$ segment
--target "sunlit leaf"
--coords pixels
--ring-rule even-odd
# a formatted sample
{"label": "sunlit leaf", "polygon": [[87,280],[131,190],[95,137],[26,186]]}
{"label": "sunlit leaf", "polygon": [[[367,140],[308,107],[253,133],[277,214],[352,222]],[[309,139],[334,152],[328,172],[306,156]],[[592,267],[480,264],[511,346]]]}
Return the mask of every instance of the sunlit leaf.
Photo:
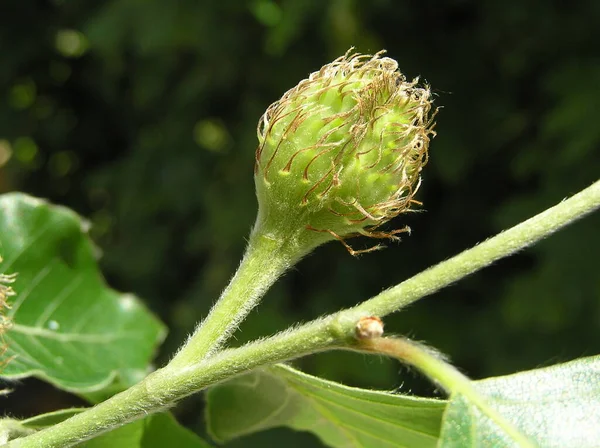
{"label": "sunlit leaf", "polygon": [[12,327],[4,337],[8,348],[5,356],[10,360],[0,374],[3,378],[19,378],[34,376],[45,380],[60,388],[81,394],[95,392],[117,382],[123,388],[138,381],[147,373],[150,361],[158,343],[163,339],[165,332],[162,324],[132,295],[118,293],[107,287],[97,265],[97,251],[85,233],[86,224],[74,212],[22,194],[0,195],[0,255],[5,259],[0,265],[0,272],[18,274],[15,282],[11,285],[17,294],[12,299],[7,315],[12,321]]}
{"label": "sunlit leaf", "polygon": [[[489,398],[488,402],[525,434],[543,447],[574,448],[597,447],[600,440],[600,357],[596,356],[582,359],[559,365],[476,382],[481,392]],[[482,414],[463,397],[457,396],[451,400],[444,417],[441,435],[440,447],[512,447],[516,444],[493,422]]]}
{"label": "sunlit leaf", "polygon": [[440,400],[425,399],[349,387],[308,375],[283,365],[279,365],[270,369],[251,373],[210,389],[207,395],[207,420],[209,432],[216,441],[224,441],[263,430],[280,426],[286,426],[296,430],[312,432],[326,444],[333,447],[371,447],[375,448],[398,447],[435,447],[439,433],[441,417],[446,403]]}

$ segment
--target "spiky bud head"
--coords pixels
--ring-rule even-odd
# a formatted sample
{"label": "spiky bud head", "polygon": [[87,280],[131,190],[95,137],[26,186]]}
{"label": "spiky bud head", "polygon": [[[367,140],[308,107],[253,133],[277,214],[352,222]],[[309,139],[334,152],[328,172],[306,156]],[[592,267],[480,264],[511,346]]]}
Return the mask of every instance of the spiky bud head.
{"label": "spiky bud head", "polygon": [[427,160],[428,145],[432,132],[430,89],[417,84],[418,80],[409,81],[399,72],[396,60],[381,56],[382,52],[373,56],[348,53],[313,73],[269,107],[258,123],[259,145],[256,154],[255,180],[259,206],[259,222],[270,223],[270,229],[280,226],[292,229],[299,245],[314,246],[333,238],[342,239],[360,234],[376,237],[392,237],[399,231],[381,232],[378,227],[397,215],[410,209],[420,182],[420,172]]}

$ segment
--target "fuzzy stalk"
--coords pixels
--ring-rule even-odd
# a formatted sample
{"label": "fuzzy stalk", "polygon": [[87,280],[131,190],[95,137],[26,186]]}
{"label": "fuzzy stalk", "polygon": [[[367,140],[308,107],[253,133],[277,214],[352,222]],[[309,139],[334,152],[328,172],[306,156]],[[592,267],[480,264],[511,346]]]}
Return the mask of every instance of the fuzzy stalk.
{"label": "fuzzy stalk", "polygon": [[214,384],[250,371],[255,368],[288,360],[325,350],[343,346],[343,343],[332,329],[334,322],[333,316],[307,324],[297,330],[284,332],[276,336],[235,349],[226,349],[201,362],[182,367],[174,367],[172,363],[152,373],[139,383],[80,414],[28,436],[10,441],[6,446],[10,448],[66,448],[78,445],[85,441],[153,413],[164,411],[181,399]]}
{"label": "fuzzy stalk", "polygon": [[498,260],[511,255],[549,236],[569,224],[600,208],[600,179],[588,187],[569,198],[469,249],[445,261],[431,267],[409,279],[384,291],[354,308],[358,315],[368,315],[383,316],[401,309],[428,295],[469,275]]}
{"label": "fuzzy stalk", "polygon": [[273,233],[265,232],[263,223],[259,220],[252,233],[245,254],[237,271],[224,291],[207,316],[200,324],[184,345],[175,356],[170,364],[174,367],[191,365],[214,353],[237,328],[239,324],[256,305],[272,284],[292,265],[305,253],[294,246],[289,244],[289,240],[278,236]]}

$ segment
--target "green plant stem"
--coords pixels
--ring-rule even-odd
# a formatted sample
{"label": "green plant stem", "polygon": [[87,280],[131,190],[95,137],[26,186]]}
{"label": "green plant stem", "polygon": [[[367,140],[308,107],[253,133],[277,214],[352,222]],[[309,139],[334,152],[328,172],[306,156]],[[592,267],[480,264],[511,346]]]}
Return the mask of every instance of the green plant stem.
{"label": "green plant stem", "polygon": [[509,229],[450,259],[432,267],[360,304],[355,310],[373,315],[383,316],[399,310],[414,302],[487,266],[498,260],[525,248],[557,231],[561,228],[592,212],[600,207],[600,180],[568,199]]}
{"label": "green plant stem", "polygon": [[11,448],[61,448],[74,446],[110,430],[153,413],[167,409],[177,401],[208,386],[261,366],[291,359],[338,346],[341,342],[329,329],[333,324],[333,316],[322,320],[318,320],[295,331],[284,332],[276,336],[235,349],[228,349],[220,352],[202,362],[181,368],[168,365],[152,373],[141,382],[80,414],[26,437],[10,441],[7,446]]}
{"label": "green plant stem", "polygon": [[501,428],[509,437],[521,447],[526,448],[536,448],[534,444],[511,423],[492,407],[477,389],[473,382],[454,367],[446,362],[435,352],[419,344],[404,338],[373,338],[359,341],[358,348],[370,352],[389,355],[409,364],[420,370],[427,376],[446,390],[451,396],[461,395],[478,408],[485,415]]}
{"label": "green plant stem", "polygon": [[385,316],[499,259],[527,246],[592,211],[600,206],[600,182],[596,182],[588,188],[542,213],[448,260],[441,263],[390,289],[354,308],[343,311],[236,349],[225,350],[199,362],[183,366],[168,365],[150,375],[140,383],[84,412],[53,426],[23,438],[9,442],[8,447],[39,448],[69,447],[134,420],[164,409],[179,399],[211,385],[261,366],[291,359],[327,349],[347,347],[351,344],[354,329],[360,317],[371,315]]}
{"label": "green plant stem", "polygon": [[259,229],[254,229],[244,256],[236,273],[206,318],[197,328],[171,362],[171,366],[186,366],[199,361],[215,352],[256,304],[278,277],[289,268],[298,257],[291,250],[286,250],[286,246],[282,240],[268,237]]}

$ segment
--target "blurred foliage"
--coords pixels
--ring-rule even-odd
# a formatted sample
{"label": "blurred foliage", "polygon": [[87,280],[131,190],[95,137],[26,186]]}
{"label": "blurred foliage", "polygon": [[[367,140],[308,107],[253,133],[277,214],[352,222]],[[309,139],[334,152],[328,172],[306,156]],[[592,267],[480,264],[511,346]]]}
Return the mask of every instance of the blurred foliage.
{"label": "blurred foliage", "polygon": [[[256,211],[252,174],[257,122],[264,109],[298,81],[353,46],[363,53],[386,49],[409,78],[420,75],[434,87],[441,110],[421,193],[425,212],[397,219],[413,227],[413,235],[383,251],[352,259],[338,243],[320,248],[278,283],[238,333],[236,343],[280,330],[293,323],[352,305],[548,207],[593,182],[600,172],[600,131],[596,115],[600,97],[600,3],[535,0],[483,1],[303,0],[201,1],[117,0],[89,3],[61,0],[5,0],[0,9],[0,192],[21,190],[69,206],[92,220],[94,236],[103,251],[102,266],[112,286],[141,295],[172,329],[158,362],[163,363],[209,308],[237,266]],[[447,353],[465,372],[477,378],[507,373],[600,352],[600,284],[598,267],[600,216],[596,214],[522,253],[485,270],[385,321],[389,330],[423,339]],[[303,370],[349,384],[431,394],[433,389],[394,362],[344,353],[313,356],[297,363]],[[46,388],[29,407],[22,405],[37,389],[24,383],[10,399],[1,398],[7,412],[29,414],[43,411],[34,404],[64,400]],[[230,444],[237,447],[274,442],[302,446],[315,441],[279,430]],[[196,396],[178,407],[180,420],[202,432],[201,400]]]}

